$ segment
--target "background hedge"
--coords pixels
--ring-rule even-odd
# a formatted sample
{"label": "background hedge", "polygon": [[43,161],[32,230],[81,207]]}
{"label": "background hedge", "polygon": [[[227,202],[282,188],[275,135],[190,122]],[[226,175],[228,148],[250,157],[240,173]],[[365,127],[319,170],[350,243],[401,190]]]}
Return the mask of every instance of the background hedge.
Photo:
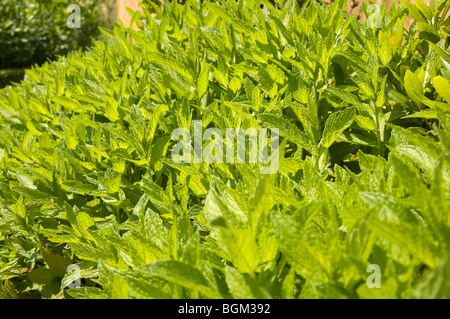
{"label": "background hedge", "polygon": [[[59,55],[64,55],[73,50],[84,49],[92,43],[92,38],[96,38],[100,35],[99,26],[108,24],[100,9],[100,0],[84,0],[76,2],[81,6],[81,28],[68,28],[67,19],[71,13],[66,10],[73,1],[55,0],[1,0],[0,5],[0,69],[19,69],[27,68],[35,64],[41,65],[49,59],[53,60]],[[2,73],[0,84],[8,83],[8,79],[17,80],[17,76],[10,76],[11,73],[15,74],[24,72],[17,70]]]}

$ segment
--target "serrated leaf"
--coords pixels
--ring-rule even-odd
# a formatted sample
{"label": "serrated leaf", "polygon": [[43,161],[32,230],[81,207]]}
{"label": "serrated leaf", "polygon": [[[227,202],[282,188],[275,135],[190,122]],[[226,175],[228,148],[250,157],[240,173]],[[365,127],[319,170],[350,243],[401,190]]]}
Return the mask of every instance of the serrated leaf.
{"label": "serrated leaf", "polygon": [[232,229],[220,228],[220,237],[228,258],[241,273],[253,273],[256,267],[259,263],[259,259],[257,253],[257,245],[253,233],[246,229]]}
{"label": "serrated leaf", "polygon": [[416,7],[412,4],[406,0],[400,0],[401,3],[403,7],[408,9],[410,15],[418,22],[422,22],[427,23],[425,16],[419,11],[417,7]]}
{"label": "serrated leaf", "polygon": [[420,32],[420,37],[430,41],[434,43],[437,43],[440,39],[439,35],[434,27],[428,23],[421,22],[417,22],[417,26]]}
{"label": "serrated leaf", "polygon": [[206,280],[200,271],[187,264],[182,263],[174,260],[169,261],[158,261],[141,267],[140,270],[150,275],[187,288],[196,290],[208,298],[219,298],[220,294],[209,287]]}
{"label": "serrated leaf", "polygon": [[449,103],[450,103],[450,84],[444,78],[440,76],[436,76],[435,78],[434,76],[432,83],[439,95]]}
{"label": "serrated leaf", "polygon": [[239,299],[257,299],[270,298],[270,296],[263,288],[259,287],[255,281],[238,272],[237,270],[229,266],[225,267],[225,279],[228,287],[230,291],[234,298]]}
{"label": "serrated leaf", "polygon": [[261,114],[257,117],[259,117],[263,124],[269,128],[278,128],[279,130],[280,136],[284,137],[295,143],[309,152],[315,155],[317,155],[318,152],[316,148],[308,138],[305,133],[301,131],[294,125],[284,118],[271,114]]}
{"label": "serrated leaf", "polygon": [[423,96],[422,89],[422,85],[420,81],[414,73],[413,73],[409,70],[407,70],[405,74],[404,83],[406,92],[407,91],[408,95],[416,104],[420,105]]}
{"label": "serrated leaf", "polygon": [[273,213],[271,216],[271,220],[273,227],[273,229],[279,243],[281,251],[287,255],[289,259],[293,262],[298,273],[308,278],[313,275],[314,272],[319,271],[328,272],[329,265],[327,265],[327,259],[318,251],[312,247],[302,238],[302,234],[298,232],[298,228],[299,228],[293,220],[287,216],[282,216],[279,214]]}
{"label": "serrated leaf", "polygon": [[407,225],[402,225],[394,223],[371,221],[367,226],[377,234],[410,253],[412,255],[418,258],[431,267],[435,267],[440,259],[440,255],[435,246],[431,241],[422,234],[418,233],[418,231]]}
{"label": "serrated leaf", "polygon": [[209,66],[206,61],[207,60],[203,60],[201,63],[201,71],[197,81],[197,88],[198,96],[201,97],[205,94],[208,88],[209,78]]}
{"label": "serrated leaf", "polygon": [[414,2],[416,6],[425,17],[430,21],[432,20],[432,12],[429,6],[426,4],[421,0],[414,0]]}
{"label": "serrated leaf", "polygon": [[67,267],[72,263],[64,257],[60,255],[54,253],[47,249],[45,249],[42,254],[44,259],[50,270],[60,277],[64,277],[64,276],[67,271]]}
{"label": "serrated leaf", "polygon": [[342,132],[352,124],[356,116],[356,112],[355,108],[348,108],[344,110],[345,111],[332,113],[325,123],[325,127],[322,136],[323,136],[321,140],[320,145],[327,148],[333,143]]}
{"label": "serrated leaf", "polygon": [[27,274],[28,279],[32,281],[34,283],[41,285],[49,283],[58,278],[58,277],[59,276],[49,269],[43,268],[36,268]]}
{"label": "serrated leaf", "polygon": [[359,99],[356,96],[340,87],[330,87],[326,89],[326,92],[328,92],[340,98],[345,102],[349,103],[351,105],[357,105],[361,103]]}

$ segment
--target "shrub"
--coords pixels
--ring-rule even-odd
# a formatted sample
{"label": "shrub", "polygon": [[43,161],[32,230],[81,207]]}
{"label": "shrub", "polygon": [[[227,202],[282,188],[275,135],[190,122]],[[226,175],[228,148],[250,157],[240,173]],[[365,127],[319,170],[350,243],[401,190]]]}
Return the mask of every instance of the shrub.
{"label": "shrub", "polygon": [[[0,91],[0,231],[3,235],[0,262],[0,293],[5,297],[141,298],[433,298],[450,297],[449,110],[450,77],[448,43],[449,25],[444,18],[450,3],[442,1],[436,9],[425,5],[382,8],[380,28],[371,28],[345,13],[346,1],[338,0],[330,8],[314,3],[299,9],[295,1],[283,1],[278,11],[266,1],[237,1],[202,2],[188,0],[184,6],[166,2],[153,20],[147,10],[132,17],[142,31],[116,26],[84,54],[76,53],[28,71],[23,84]],[[210,128],[278,128],[280,137],[279,170],[274,174],[260,174],[261,163],[175,163],[170,154],[177,142],[171,138],[175,128],[193,129],[194,120],[201,121],[203,130]],[[372,288],[368,276],[373,269],[381,271],[381,288]],[[409,31],[402,26],[409,13],[416,19]],[[80,275],[84,280],[81,288],[67,288]]]}
{"label": "shrub", "polygon": [[2,0],[0,4],[0,68],[26,68],[36,63],[40,65],[49,59],[55,59],[57,55],[64,55],[71,51],[91,45],[91,37],[99,37],[98,26],[107,22],[101,20],[101,14],[98,8],[100,0],[86,0],[78,2],[81,8],[81,18],[82,28],[76,29],[69,28],[66,23],[70,13],[66,11],[71,2],[63,0],[49,0],[45,1],[31,0]]}

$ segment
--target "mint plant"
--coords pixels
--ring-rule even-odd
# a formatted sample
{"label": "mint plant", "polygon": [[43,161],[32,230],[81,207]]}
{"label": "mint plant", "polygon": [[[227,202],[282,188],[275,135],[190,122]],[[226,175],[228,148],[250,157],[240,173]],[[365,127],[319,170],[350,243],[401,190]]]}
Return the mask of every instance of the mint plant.
{"label": "mint plant", "polygon": [[[372,28],[346,13],[346,1],[338,0],[330,7],[314,2],[301,6],[294,0],[278,1],[276,9],[270,2],[252,0],[186,1],[184,5],[165,1],[163,11],[157,4],[134,13],[132,21],[140,30],[117,25],[111,30],[103,29],[105,37],[83,53],[77,52],[28,71],[22,84],[0,90],[0,296],[10,298],[450,298],[450,205],[449,201],[450,139],[450,90],[448,1],[423,3],[380,9],[381,28]],[[208,129],[277,129],[279,134],[279,170],[272,174],[261,174],[262,162],[173,162],[171,153],[177,142],[170,137],[177,127],[193,133],[195,120],[202,132]],[[369,265],[377,265],[381,273],[379,288],[367,284]],[[402,26],[409,14],[416,20],[408,31]],[[212,137],[201,141],[202,150],[214,141]],[[68,287],[81,277],[81,287]]]}

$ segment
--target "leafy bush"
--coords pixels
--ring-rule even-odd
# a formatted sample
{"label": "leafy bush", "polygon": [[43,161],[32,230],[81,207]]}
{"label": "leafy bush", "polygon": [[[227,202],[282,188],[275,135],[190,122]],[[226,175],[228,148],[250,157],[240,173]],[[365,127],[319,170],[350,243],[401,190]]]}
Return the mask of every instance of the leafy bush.
{"label": "leafy bush", "polygon": [[[449,202],[450,138],[450,55],[448,49],[449,20],[444,19],[450,2],[441,2],[437,8],[418,2],[418,6],[392,7],[388,13],[382,7],[380,28],[371,28],[345,13],[346,1],[338,0],[329,8],[316,3],[300,8],[295,1],[283,1],[278,11],[266,1],[238,1],[202,2],[188,0],[184,6],[166,2],[153,20],[148,11],[134,13],[133,21],[145,32],[117,26],[84,54],[75,53],[27,72],[24,84],[0,91],[0,282],[2,297],[159,298],[450,298],[450,206]],[[170,138],[175,128],[192,128],[193,120],[202,120],[203,128],[280,128],[280,166],[277,174],[260,175],[260,164],[174,163],[170,153],[177,141]],[[370,288],[367,284],[371,263],[381,270],[381,288]],[[408,32],[402,26],[409,13],[416,19]],[[67,288],[78,277],[83,278],[82,288]],[[78,269],[67,271],[68,265],[77,265]]]}
{"label": "leafy bush", "polygon": [[85,0],[77,2],[81,8],[81,28],[70,29],[66,23],[70,13],[66,10],[72,2],[65,0],[2,0],[0,4],[0,68],[19,68],[28,67],[36,63],[40,65],[48,59],[54,59],[58,55],[64,55],[71,51],[91,45],[91,37],[99,36],[98,26],[103,23],[98,8],[100,0]]}

